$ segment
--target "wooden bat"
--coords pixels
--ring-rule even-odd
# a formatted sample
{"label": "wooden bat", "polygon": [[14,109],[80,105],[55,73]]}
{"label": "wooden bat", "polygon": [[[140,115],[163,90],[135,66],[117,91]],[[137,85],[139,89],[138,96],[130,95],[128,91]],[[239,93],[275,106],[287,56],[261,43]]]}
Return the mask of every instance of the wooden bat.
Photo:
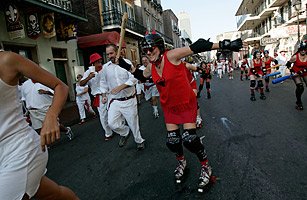
{"label": "wooden bat", "polygon": [[275,68],[282,66],[281,64],[276,64],[278,65],[275,65],[269,68],[267,68],[267,70]]}
{"label": "wooden bat", "polygon": [[127,12],[125,12],[122,17],[121,29],[120,34],[119,45],[117,54],[117,58],[121,57],[120,56],[120,54],[122,47],[122,43],[124,39],[125,35],[125,30],[128,19],[128,15]]}

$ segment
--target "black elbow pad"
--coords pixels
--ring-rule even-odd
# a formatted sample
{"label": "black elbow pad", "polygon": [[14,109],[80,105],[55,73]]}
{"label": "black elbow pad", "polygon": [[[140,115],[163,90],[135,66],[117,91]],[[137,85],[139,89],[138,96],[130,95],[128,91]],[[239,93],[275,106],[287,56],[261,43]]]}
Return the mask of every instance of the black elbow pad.
{"label": "black elbow pad", "polygon": [[291,66],[292,63],[288,61],[286,64],[286,65],[288,69],[292,67]]}
{"label": "black elbow pad", "polygon": [[133,74],[135,78],[142,82],[146,82],[147,78],[145,76],[144,78],[143,72],[144,71],[137,68],[132,74]]}

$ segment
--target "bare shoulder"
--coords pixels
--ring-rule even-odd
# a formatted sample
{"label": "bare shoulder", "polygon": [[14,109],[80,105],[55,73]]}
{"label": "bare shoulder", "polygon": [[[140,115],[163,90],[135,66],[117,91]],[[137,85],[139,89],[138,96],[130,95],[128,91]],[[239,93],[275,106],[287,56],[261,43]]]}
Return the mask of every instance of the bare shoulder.
{"label": "bare shoulder", "polygon": [[144,71],[143,72],[144,77],[149,78],[151,75],[152,65],[150,62],[146,67]]}

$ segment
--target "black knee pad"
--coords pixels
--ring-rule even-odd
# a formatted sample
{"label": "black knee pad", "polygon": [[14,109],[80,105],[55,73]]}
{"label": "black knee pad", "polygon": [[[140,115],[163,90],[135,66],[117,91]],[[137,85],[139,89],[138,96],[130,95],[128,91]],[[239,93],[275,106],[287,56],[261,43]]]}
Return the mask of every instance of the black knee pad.
{"label": "black knee pad", "polygon": [[177,130],[169,131],[167,132],[166,145],[170,150],[171,151],[176,154],[177,157],[183,155],[182,138],[181,139],[180,131],[178,128]]}
{"label": "black knee pad", "polygon": [[261,88],[264,86],[263,81],[262,80],[258,80],[258,87]]}
{"label": "black knee pad", "polygon": [[248,74],[248,70],[245,70],[245,74]]}
{"label": "black knee pad", "polygon": [[204,147],[200,140],[200,139],[196,134],[196,129],[185,129],[182,136],[183,145],[191,152],[196,154],[200,161],[203,161],[207,159],[207,155],[205,151]]}
{"label": "black knee pad", "polygon": [[256,86],[256,80],[251,80],[250,83],[250,88],[255,88]]}
{"label": "black knee pad", "polygon": [[296,84],[296,94],[300,94],[300,95],[304,92],[304,88],[303,83],[300,83]]}
{"label": "black knee pad", "polygon": [[243,75],[244,71],[241,70],[241,75]]}
{"label": "black knee pad", "polygon": [[210,89],[210,82],[206,82],[206,89]]}

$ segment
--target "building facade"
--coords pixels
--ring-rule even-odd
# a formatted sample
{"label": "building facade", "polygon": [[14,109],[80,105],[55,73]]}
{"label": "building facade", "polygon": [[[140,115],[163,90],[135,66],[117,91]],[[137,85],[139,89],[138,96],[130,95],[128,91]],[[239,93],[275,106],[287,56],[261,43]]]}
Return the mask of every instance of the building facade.
{"label": "building facade", "polygon": [[237,24],[238,31],[241,31],[241,38],[250,45],[249,52],[251,54],[256,50],[263,50],[265,49],[270,51],[270,55],[273,56],[274,52],[279,52],[282,50],[288,51],[288,56],[290,56],[296,51],[298,43],[306,32],[306,8],[307,0],[243,0],[236,13],[238,17]]}
{"label": "building facade", "polygon": [[20,1],[2,0],[0,3],[0,32],[0,41],[5,50],[14,52],[22,55],[30,59],[59,78],[69,86],[69,100],[74,100],[74,85],[79,63],[77,51],[76,32],[76,23],[80,21],[86,21],[83,0],[78,0],[74,1],[66,0],[49,1],[43,0],[24,0]]}
{"label": "building facade", "polygon": [[164,31],[165,35],[172,39],[173,43],[173,48],[177,48],[182,46],[180,36],[181,36],[181,32],[179,29],[178,23],[178,19],[171,9],[168,9],[163,11],[163,17]]}

